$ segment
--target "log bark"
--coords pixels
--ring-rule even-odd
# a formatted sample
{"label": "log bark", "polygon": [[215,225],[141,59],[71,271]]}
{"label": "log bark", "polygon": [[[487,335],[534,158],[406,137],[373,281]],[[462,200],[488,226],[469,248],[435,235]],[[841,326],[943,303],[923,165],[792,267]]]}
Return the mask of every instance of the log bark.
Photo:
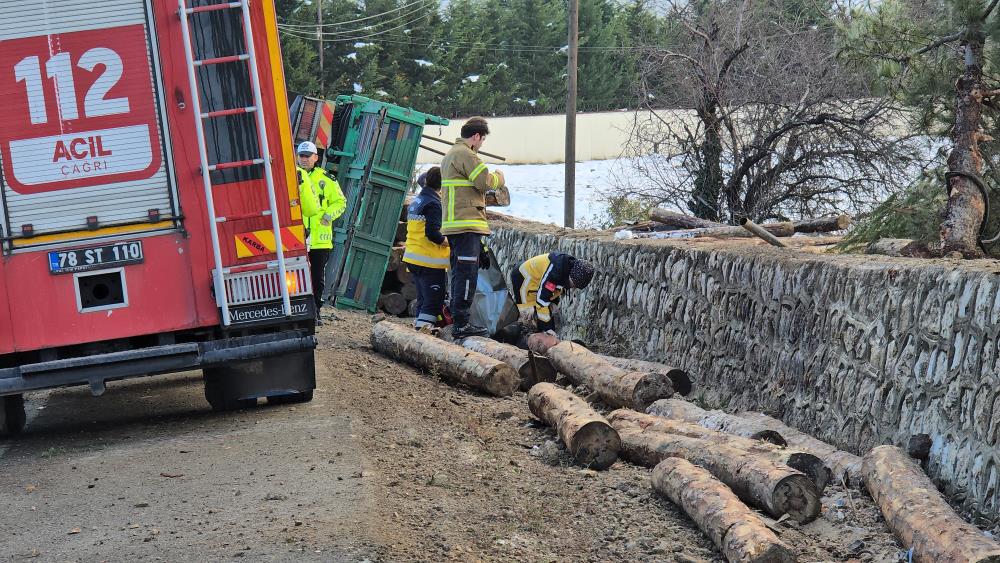
{"label": "log bark", "polygon": [[766,426],[718,410],[708,411],[697,406],[690,402],[678,399],[664,399],[655,402],[648,407],[645,412],[652,415],[694,423],[707,428],[781,446],[787,446],[787,441],[781,434]]}
{"label": "log bark", "polygon": [[405,246],[396,246],[392,248],[386,270],[390,272],[396,271],[402,263],[402,258],[405,251]]}
{"label": "log bark", "polygon": [[656,465],[652,473],[652,487],[661,495],[680,507],[713,542],[730,563],[790,563],[797,560],[791,548],[779,539],[726,485],[715,478],[708,471],[680,458],[668,458]]}
{"label": "log bark", "polygon": [[[664,239],[675,238],[700,238],[704,237],[725,238],[751,238],[757,236],[741,226],[722,226],[716,227],[642,233],[633,233],[634,238]],[[764,230],[776,237],[791,237],[794,233],[794,228],[792,222],[783,222],[760,225]]]}
{"label": "log bark", "polygon": [[398,282],[402,285],[412,283],[413,279],[412,273],[410,272],[405,263],[404,263],[393,272]]}
{"label": "log bark", "polygon": [[395,316],[399,316],[407,310],[408,303],[405,297],[399,293],[395,292],[381,294],[377,302],[377,307],[385,312]]}
{"label": "log bark", "polygon": [[408,302],[413,300],[417,298],[417,287],[413,282],[402,285],[399,292]]}
{"label": "log bark", "polygon": [[420,333],[410,328],[387,321],[381,321],[372,328],[371,343],[376,351],[425,370],[446,380],[461,383],[497,396],[511,396],[518,386],[520,378],[514,368],[501,361],[444,341],[427,334]]}
{"label": "log bark", "polygon": [[564,374],[577,385],[584,385],[594,392],[607,405],[617,407],[625,407],[643,410],[656,400],[671,396],[674,392],[669,378],[662,374],[621,370],[584,347],[569,341],[563,341],[548,348],[546,354],[552,364],[559,372]]}
{"label": "log bark", "polygon": [[844,214],[836,216],[831,216],[793,221],[794,231],[797,233],[810,233],[829,232],[847,229],[850,225],[852,221],[851,216]]}
{"label": "log bark", "polygon": [[628,422],[616,421],[611,425],[618,431],[621,442],[621,457],[639,465],[652,467],[668,457],[680,457],[704,468],[732,489],[740,499],[763,510],[777,519],[787,513],[791,519],[801,523],[808,523],[818,516],[820,509],[820,495],[811,479],[806,475],[785,465],[763,456],[748,456],[744,450],[722,443],[717,443],[707,440],[649,430],[641,430]]}
{"label": "log bark", "polygon": [[639,371],[662,374],[670,379],[675,392],[683,396],[689,395],[693,387],[689,374],[684,370],[660,363],[628,358],[622,358],[611,356],[601,355],[601,357],[616,367],[630,371]]}
{"label": "log bark", "polygon": [[850,487],[857,488],[863,487],[861,475],[862,461],[860,457],[848,452],[843,451],[832,445],[791,427],[776,419],[761,413],[751,412],[742,412],[740,417],[780,433],[790,447],[811,453],[821,458],[831,470],[833,479]]}
{"label": "log bark", "polygon": [[418,316],[419,308],[418,301],[414,300],[409,302],[407,308],[408,316],[414,318]]}
{"label": "log bark", "polygon": [[831,473],[821,458],[808,452],[782,447],[741,436],[707,428],[694,423],[671,419],[624,409],[612,411],[608,417],[609,421],[617,427],[631,425],[641,430],[671,434],[706,440],[713,443],[724,444],[744,451],[746,455],[764,457],[797,470],[808,476],[813,482],[818,492],[821,494],[831,479]]}
{"label": "log bark", "polygon": [[650,219],[662,224],[679,229],[685,229],[708,228],[725,226],[723,224],[659,208],[655,208],[650,211]]}
{"label": "log bark", "polygon": [[920,563],[967,562],[975,563],[1000,562],[1000,543],[988,538],[977,528],[961,519],[953,510],[918,465],[899,448],[892,446],[879,446],[870,451],[863,459],[863,477],[868,490],[879,507],[889,526],[906,549],[912,549],[913,561]]}
{"label": "log bark", "polygon": [[512,345],[504,344],[488,338],[478,337],[471,337],[463,340],[462,345],[466,348],[500,360],[512,366],[518,373],[520,377],[520,389],[526,391],[538,382],[554,382],[556,375],[556,370],[545,357],[536,355]]}
{"label": "log bark", "polygon": [[537,417],[557,429],[560,437],[578,465],[598,470],[606,469],[616,461],[621,444],[617,431],[582,399],[572,393],[553,384],[542,382],[533,386],[528,393],[529,410]]}
{"label": "log bark", "polygon": [[[761,226],[746,218],[742,218],[740,221],[740,226],[747,230],[747,231],[769,243],[773,246],[785,248],[785,244],[778,240],[776,235],[771,233],[765,226]],[[794,232],[794,227],[789,223],[782,225],[787,225],[791,230],[791,234],[781,236],[791,236]]]}
{"label": "log bark", "polygon": [[865,254],[872,254],[902,257],[919,257],[924,258],[933,256],[934,253],[927,244],[909,239],[899,239],[883,238],[870,243],[865,250]]}

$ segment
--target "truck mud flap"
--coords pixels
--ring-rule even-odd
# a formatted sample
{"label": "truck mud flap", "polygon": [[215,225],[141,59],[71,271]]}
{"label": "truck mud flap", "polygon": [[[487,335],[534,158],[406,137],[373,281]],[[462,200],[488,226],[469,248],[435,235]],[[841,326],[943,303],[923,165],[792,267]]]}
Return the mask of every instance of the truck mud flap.
{"label": "truck mud flap", "polygon": [[18,367],[0,369],[0,396],[19,394],[24,392],[66,386],[89,385],[93,396],[103,395],[107,381],[146,376],[224,365],[230,362],[240,362],[310,351],[316,347],[315,337],[302,331],[287,331],[276,333],[223,339],[200,343],[186,343],[160,346],[23,365]]}

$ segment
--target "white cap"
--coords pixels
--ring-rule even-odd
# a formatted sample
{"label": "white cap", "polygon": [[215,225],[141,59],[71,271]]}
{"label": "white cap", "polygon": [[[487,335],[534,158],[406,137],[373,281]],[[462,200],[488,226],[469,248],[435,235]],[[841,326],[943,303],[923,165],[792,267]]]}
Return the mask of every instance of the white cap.
{"label": "white cap", "polygon": [[296,153],[299,154],[303,154],[307,153],[312,154],[318,154],[316,145],[312,142],[308,141],[304,141],[298,145]]}

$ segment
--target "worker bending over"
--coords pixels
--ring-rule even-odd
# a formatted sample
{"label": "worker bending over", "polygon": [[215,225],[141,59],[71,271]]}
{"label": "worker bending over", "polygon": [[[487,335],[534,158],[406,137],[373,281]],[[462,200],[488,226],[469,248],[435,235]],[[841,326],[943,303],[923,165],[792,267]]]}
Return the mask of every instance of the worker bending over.
{"label": "worker bending over", "polygon": [[433,328],[440,320],[445,297],[447,280],[446,271],[449,265],[450,253],[447,239],[441,234],[442,210],[440,195],[441,185],[441,172],[439,167],[433,167],[417,179],[422,190],[409,206],[407,212],[407,233],[403,261],[413,275],[417,291],[418,314],[414,322],[414,328]]}
{"label": "worker bending over", "polygon": [[571,288],[585,289],[590,283],[594,274],[594,268],[591,263],[568,254],[553,252],[536,256],[526,261],[511,273],[511,286],[522,320],[529,322],[534,319],[538,331],[554,333],[556,328],[552,318],[551,305],[558,302],[564,289]]}

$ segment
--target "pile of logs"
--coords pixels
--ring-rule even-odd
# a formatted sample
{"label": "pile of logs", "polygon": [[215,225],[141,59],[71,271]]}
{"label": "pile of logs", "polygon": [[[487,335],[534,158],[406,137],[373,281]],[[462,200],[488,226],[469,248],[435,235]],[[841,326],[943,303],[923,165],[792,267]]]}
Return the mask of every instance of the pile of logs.
{"label": "pile of logs", "polygon": [[[692,382],[685,371],[655,363],[601,356],[577,344],[545,335],[532,335],[528,351],[483,338],[467,338],[455,344],[386,320],[374,325],[370,339],[374,350],[424,369],[450,383],[459,383],[496,396],[511,396],[518,388],[527,391],[527,406],[533,415],[555,429],[576,465],[595,470],[607,469],[620,459],[651,468],[651,487],[682,509],[732,562],[795,562],[795,553],[750,507],[772,516],[806,524],[819,516],[823,491],[830,481],[868,490],[900,542],[916,562],[972,561],[1000,563],[1000,544],[957,516],[914,459],[895,446],[879,446],[862,458],[832,446],[761,413],[745,412],[734,414],[704,409],[677,397],[674,391],[690,393]],[[557,372],[591,394],[585,399],[555,383]],[[621,407],[604,416],[590,401],[610,407]]]}
{"label": "pile of logs", "polygon": [[417,291],[411,274],[402,260],[405,249],[407,209],[411,198],[407,198],[403,206],[395,235],[394,244],[390,254],[377,305],[378,309],[390,315],[415,317]]}
{"label": "pile of logs", "polygon": [[[650,220],[614,230],[629,230],[635,233],[648,233],[636,236],[651,236],[655,233],[656,238],[675,238],[708,237],[720,238],[751,237],[755,235],[742,226],[727,225],[658,208],[650,211]],[[760,225],[766,231],[776,237],[789,237],[796,233],[824,233],[844,230],[851,224],[851,218],[846,215],[841,215],[794,221],[767,223]]]}

